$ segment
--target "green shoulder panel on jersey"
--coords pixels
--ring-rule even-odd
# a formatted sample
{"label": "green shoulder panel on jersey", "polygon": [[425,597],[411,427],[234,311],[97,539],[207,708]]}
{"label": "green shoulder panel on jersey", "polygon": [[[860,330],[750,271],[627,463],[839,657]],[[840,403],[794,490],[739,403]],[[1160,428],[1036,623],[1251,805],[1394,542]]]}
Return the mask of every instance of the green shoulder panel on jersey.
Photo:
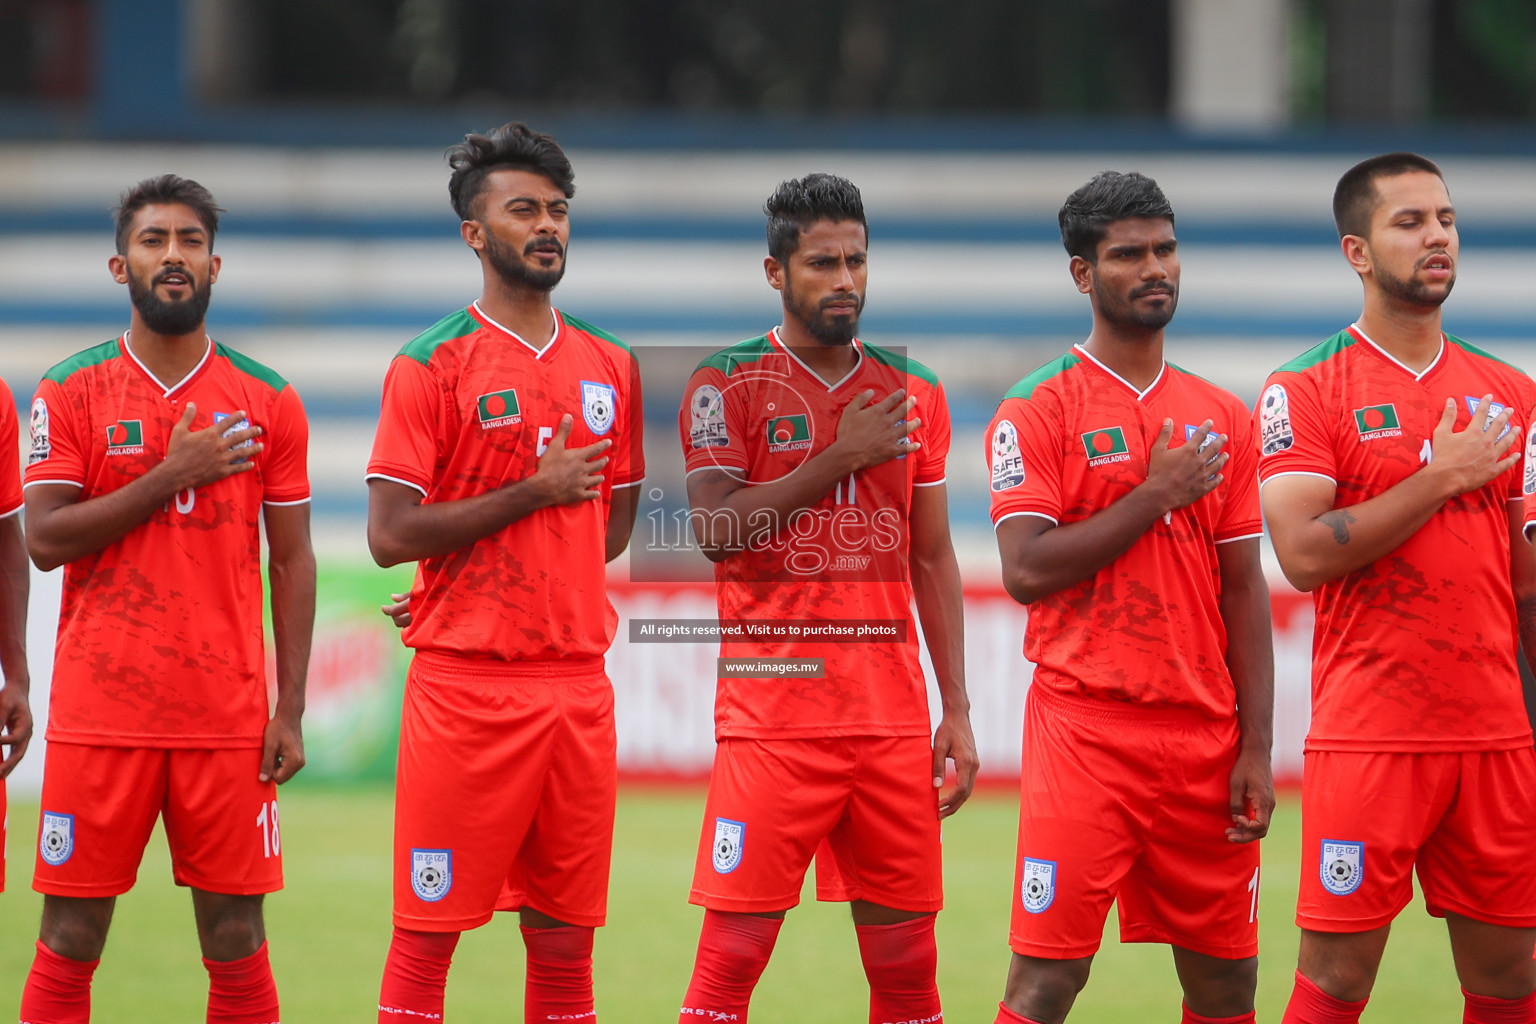
{"label": "green shoulder panel on jersey", "polygon": [[584,332],[592,336],[615,345],[626,352],[632,352],[631,348],[619,338],[604,330],[577,318],[561,310],[560,315],[567,325]]}
{"label": "green shoulder panel on jersey", "polygon": [[1043,365],[1019,381],[1003,396],[1005,400],[1010,398],[1029,399],[1037,387],[1077,366],[1082,360],[1074,353],[1070,352]]}
{"label": "green shoulder panel on jersey", "polygon": [[1357,343],[1355,336],[1346,329],[1310,349],[1278,368],[1275,372],[1292,372],[1299,373],[1335,357]]}
{"label": "green shoulder panel on jersey", "polygon": [[222,344],[215,342],[215,354],[226,358],[237,370],[267,385],[278,393],[288,386],[288,382],[274,371],[253,359]]}
{"label": "green shoulder panel on jersey", "polygon": [[398,354],[409,357],[424,365],[428,364],[437,347],[446,342],[472,333],[482,327],[467,309],[461,309],[443,318],[404,346]]}
{"label": "green shoulder panel on jersey", "polygon": [[1524,369],[1476,346],[1472,345],[1457,337],[1447,334],[1445,336],[1448,342],[1461,348],[1470,353],[1504,365],[1521,373],[1526,374]]}
{"label": "green shoulder panel on jersey", "polygon": [[51,368],[43,375],[43,379],[50,380],[58,384],[63,384],[69,376],[80,370],[105,362],[119,355],[119,338],[115,338],[77,353]]}
{"label": "green shoulder panel on jersey", "polygon": [[940,384],[938,377],[930,368],[916,360],[867,343],[861,342],[865,354],[875,361],[919,378],[936,387]]}
{"label": "green shoulder panel on jersey", "polygon": [[740,365],[754,363],[775,351],[765,334],[715,352],[700,363],[695,369],[713,368],[728,376]]}
{"label": "green shoulder panel on jersey", "polygon": [[1208,384],[1215,386],[1214,382],[1203,376],[1195,373],[1183,367],[1167,361],[1166,366],[1182,374],[1196,379]]}

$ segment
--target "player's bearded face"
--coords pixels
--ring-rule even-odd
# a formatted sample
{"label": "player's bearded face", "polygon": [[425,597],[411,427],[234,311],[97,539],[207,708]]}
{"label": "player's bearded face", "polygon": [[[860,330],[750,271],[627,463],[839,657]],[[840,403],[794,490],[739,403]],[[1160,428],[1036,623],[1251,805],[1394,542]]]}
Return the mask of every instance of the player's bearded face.
{"label": "player's bearded face", "polygon": [[[212,281],[206,276],[200,283],[190,269],[178,266],[160,268],[148,282],[128,268],[126,272],[130,299],[148,328],[159,334],[173,336],[187,334],[195,330],[203,323],[211,298]],[[155,290],[162,284],[179,278],[190,286],[189,294],[183,299],[164,298]]]}
{"label": "player's bearded face", "polygon": [[1409,172],[1376,181],[1378,197],[1363,250],[1377,288],[1385,297],[1409,305],[1432,310],[1442,304],[1452,291],[1455,281],[1459,242],[1454,211],[1443,181],[1438,176],[1424,172]]}
{"label": "player's bearded face", "polygon": [[1387,267],[1376,267],[1374,272],[1382,291],[1389,296],[1410,304],[1428,307],[1439,306],[1447,299],[1455,284],[1455,275],[1453,263],[1449,278],[1439,283],[1431,283],[1418,275],[1428,261],[1438,258],[1443,260],[1449,258],[1443,253],[1433,253],[1421,259],[1415,267],[1412,275],[1405,278],[1396,276]]}
{"label": "player's bearded face", "polygon": [[[1163,329],[1175,315],[1178,297],[1178,282],[1172,279],[1139,283],[1127,291],[1123,285],[1118,286],[1095,274],[1093,292],[1097,307],[1101,315],[1111,322],[1119,325],[1152,331]],[[1165,295],[1167,300],[1159,302],[1143,301],[1158,295]]]}
{"label": "player's bearded face", "polygon": [[[539,235],[530,240],[519,254],[513,245],[502,240],[489,225],[484,225],[485,257],[504,281],[542,292],[551,291],[562,279],[565,268],[565,248],[558,239],[551,235]],[[551,266],[543,267],[534,262],[541,257],[553,256],[555,260]]]}
{"label": "player's bearded face", "polygon": [[805,295],[795,290],[792,279],[786,268],[782,293],[782,302],[787,314],[791,315],[804,324],[809,334],[820,343],[829,347],[849,345],[858,334],[858,322],[864,303],[864,295],[853,291],[840,292],[818,297]]}

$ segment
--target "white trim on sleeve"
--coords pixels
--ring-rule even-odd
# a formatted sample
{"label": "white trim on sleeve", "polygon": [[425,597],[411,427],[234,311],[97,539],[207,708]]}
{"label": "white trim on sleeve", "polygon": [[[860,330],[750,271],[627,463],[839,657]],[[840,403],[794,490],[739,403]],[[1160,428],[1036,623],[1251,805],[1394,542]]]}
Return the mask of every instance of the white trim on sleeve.
{"label": "white trim on sleeve", "polygon": [[82,488],[85,486],[83,482],[79,481],[59,479],[43,479],[25,482],[23,485],[23,490],[34,486],[51,484],[76,486]]}
{"label": "white trim on sleeve", "polygon": [[638,486],[643,483],[645,478],[643,477],[631,482],[620,484],[615,484],[611,485],[611,489],[621,489]]}
{"label": "white trim on sleeve", "polygon": [[739,473],[744,474],[748,472],[747,467],[739,467],[714,464],[706,466],[701,466],[689,471],[685,475],[685,479],[695,473],[708,470],[719,470],[734,473]]}
{"label": "white trim on sleeve", "polygon": [[1331,483],[1337,484],[1337,480],[1329,475],[1308,471],[1283,471],[1285,472],[1276,473],[1260,480],[1260,488],[1271,481],[1282,477],[1295,475],[1315,477],[1327,480]]}
{"label": "white trim on sleeve", "polygon": [[308,497],[291,501],[277,501],[263,500],[263,504],[268,506],[279,507],[297,506],[311,503],[312,499]]}
{"label": "white trim on sleeve", "polygon": [[370,473],[365,475],[364,482],[373,479],[381,479],[400,484],[409,487],[418,491],[425,497],[427,496],[427,491],[419,485],[410,481],[380,473]]}
{"label": "white trim on sleeve", "polygon": [[1217,546],[1238,541],[1250,539],[1262,538],[1262,530],[1254,533],[1217,540],[1213,542]]}
{"label": "white trim on sleeve", "polygon": [[1059,520],[1046,514],[1028,511],[1022,511],[1007,514],[993,523],[994,532],[1000,524],[1009,519],[1021,516],[1031,516],[1048,520],[1053,524],[1059,526]]}
{"label": "white trim on sleeve", "polygon": [[24,509],[25,505],[24,502],[9,511],[4,513],[0,513],[0,520],[2,520],[18,514]]}
{"label": "white trim on sleeve", "polygon": [[926,482],[918,482],[914,481],[913,486],[916,487],[931,487],[945,484],[947,480],[947,476],[936,481]]}

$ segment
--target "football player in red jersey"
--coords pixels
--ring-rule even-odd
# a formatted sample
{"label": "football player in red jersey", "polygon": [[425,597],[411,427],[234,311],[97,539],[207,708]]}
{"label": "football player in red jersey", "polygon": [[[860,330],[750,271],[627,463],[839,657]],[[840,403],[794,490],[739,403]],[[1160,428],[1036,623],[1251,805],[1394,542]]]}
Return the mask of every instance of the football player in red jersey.
{"label": "football player in red jersey", "polygon": [[1445,918],[1469,1022],[1536,1022],[1536,761],[1517,668],[1517,642],[1536,654],[1536,558],[1522,535],[1522,497],[1536,492],[1531,459],[1520,475],[1521,438],[1536,399],[1536,386],[1526,374],[1442,330],[1441,306],[1454,286],[1459,252],[1456,213],[1439,167],[1416,153],[1392,153],[1366,160],[1342,175],[1334,194],[1334,213],[1344,255],[1364,286],[1364,307],[1356,323],[1272,373],[1257,409],[1264,514],[1281,567],[1294,586],[1314,593],[1313,713],[1306,745],[1302,801],[1303,855],[1297,918],[1302,934],[1295,986],[1284,1020],[1290,1024],[1357,1021],[1374,984],[1392,920],[1409,903],[1415,870],[1430,914]]}
{"label": "football player in red jersey", "polygon": [[29,701],[30,678],[25,643],[27,605],[29,594],[29,565],[20,514],[23,504],[19,458],[19,428],[13,395],[4,381],[0,379],[0,749],[0,831],[0,891],[4,891],[6,833],[8,822],[5,781],[25,754],[32,734],[33,724]]}
{"label": "football player in red jersey", "polygon": [[[942,387],[927,367],[856,337],[866,289],[868,232],[861,197],[854,184],[830,174],[783,182],[768,201],[766,276],[783,301],[783,325],[707,358],[690,379],[679,418],[694,528],[715,569],[720,620],[884,622],[899,624],[901,639],[893,643],[726,640],[721,660],[822,659],[821,671],[809,677],[721,676],[716,697],[717,747],[690,900],[706,908],[695,965],[680,1020],[746,1020],[750,997],[814,854],[820,900],[849,901],[869,986],[871,1021],[940,1021],[933,919],[942,904],[939,826],[971,792],[977,765],[964,683],[961,583],[949,532],[944,467],[949,445],[949,415]],[[932,732],[911,607],[914,597],[942,696],[943,719]],[[958,785],[940,796],[947,760],[955,763]]]}
{"label": "football player in red jersey", "polygon": [[[65,567],[43,780],[41,830],[33,887],[45,893],[40,942],[22,997],[21,1020],[65,1024],[88,1020],[91,977],[103,949],[117,896],[130,889],[155,819],[163,815],[176,881],[190,888],[209,983],[208,1020],[265,1024],[278,1018],[278,999],[267,957],[262,895],[282,887],[276,788],[305,763],[300,727],[314,607],[315,566],[309,538],[307,423],[297,393],[273,371],[208,337],[203,320],[221,262],[212,250],[220,210],[201,184],[167,174],[129,188],[117,210],[117,250],[108,267],[133,301],[130,328],[119,337],[71,357],[45,374],[33,403],[26,491],[28,548],[39,568]],[[277,674],[275,711],[269,712],[263,638],[260,531],[266,534]]]}
{"label": "football player in red jersey", "polygon": [[997,1024],[1061,1024],[1087,980],[1111,902],[1118,902],[1122,941],[1169,943],[1183,991],[1185,1024],[1252,1022],[1257,971],[1258,846],[1274,805],[1270,760],[1273,677],[1268,593],[1259,560],[1260,523],[1249,412],[1239,398],[1164,361],[1164,331],[1177,305],[1180,269],[1172,208],[1154,181],[1140,174],[1105,171],[1069,196],[1058,217],[1074,283],[1092,301],[1093,327],[1087,341],[1021,380],[1003,399],[988,435],[992,509],[1007,591],[1030,609],[1024,651],[1036,667],[1026,709],[1020,824],[1010,940],[1013,956]]}
{"label": "football player in red jersey", "polygon": [[605,919],[616,783],[613,693],[603,665],[618,619],[606,596],[605,567],[629,542],[643,470],[641,400],[635,358],[618,338],[552,307],[549,294],[563,276],[574,182],[571,165],[553,138],[514,122],[451,148],[449,192],[466,243],[480,258],[484,285],[479,300],[451,314],[405,346],[390,366],[369,472],[369,546],[381,566],[417,560],[416,583],[398,619],[414,652],[407,680],[396,786],[394,929],[377,1011],[381,1023],[442,1018],[447,972],[460,932],[487,923],[495,910],[519,911],[527,956],[524,1014],[528,1021],[596,1019],[592,991],[592,933]]}

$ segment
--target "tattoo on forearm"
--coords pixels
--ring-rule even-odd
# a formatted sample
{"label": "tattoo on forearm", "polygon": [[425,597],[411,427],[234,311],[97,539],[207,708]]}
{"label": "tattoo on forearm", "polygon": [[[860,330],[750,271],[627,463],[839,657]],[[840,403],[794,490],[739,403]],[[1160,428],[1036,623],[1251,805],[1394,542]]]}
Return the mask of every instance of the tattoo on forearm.
{"label": "tattoo on forearm", "polygon": [[1335,542],[1340,545],[1349,544],[1350,538],[1349,525],[1358,521],[1346,510],[1341,509],[1327,512],[1317,518],[1331,529]]}

